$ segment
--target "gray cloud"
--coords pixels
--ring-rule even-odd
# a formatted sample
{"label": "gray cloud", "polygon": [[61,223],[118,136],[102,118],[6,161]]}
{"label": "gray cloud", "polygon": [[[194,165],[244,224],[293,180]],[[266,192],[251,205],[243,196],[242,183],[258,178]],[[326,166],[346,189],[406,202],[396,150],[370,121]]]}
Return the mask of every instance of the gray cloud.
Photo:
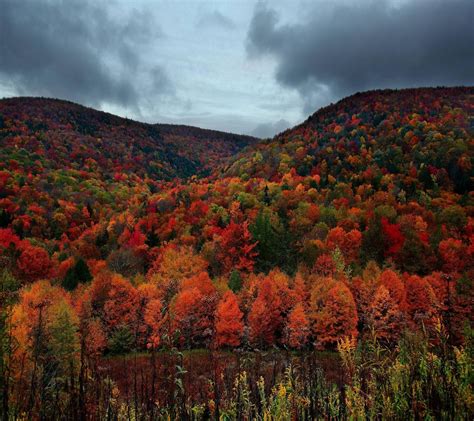
{"label": "gray cloud", "polygon": [[[20,94],[52,96],[69,99],[94,106],[107,102],[128,107],[137,107],[140,95],[140,88],[134,81],[137,72],[142,71],[142,59],[137,52],[137,46],[161,35],[154,25],[149,14],[142,10],[134,10],[126,16],[115,16],[110,12],[116,9],[103,2],[72,0],[65,1],[57,0],[0,0],[1,9],[0,18],[0,79],[6,80],[13,85]],[[158,90],[169,89],[171,83],[162,68],[156,67],[150,71],[151,89]]]}
{"label": "gray cloud", "polygon": [[285,130],[291,126],[290,122],[284,119],[281,119],[273,123],[263,123],[258,125],[250,134],[256,137],[263,138],[269,138]]}
{"label": "gray cloud", "polygon": [[236,29],[236,25],[233,20],[223,14],[217,10],[212,11],[214,12],[203,14],[198,21],[196,26],[200,28],[205,27],[219,27],[223,28],[227,30],[232,30]]}
{"label": "gray cloud", "polygon": [[419,0],[401,3],[396,7],[384,0],[344,4],[330,5],[321,3],[313,8],[304,22],[293,24],[282,24],[277,12],[262,2],[257,5],[247,33],[247,54],[253,58],[265,55],[273,56],[277,60],[276,80],[283,86],[297,89],[304,100],[306,112],[313,111],[316,107],[357,91],[375,88],[474,84],[474,2],[470,0]]}
{"label": "gray cloud", "polygon": [[174,94],[175,92],[174,86],[169,78],[167,74],[161,66],[155,66],[151,71],[151,75],[152,87],[155,92],[160,92],[168,94]]}

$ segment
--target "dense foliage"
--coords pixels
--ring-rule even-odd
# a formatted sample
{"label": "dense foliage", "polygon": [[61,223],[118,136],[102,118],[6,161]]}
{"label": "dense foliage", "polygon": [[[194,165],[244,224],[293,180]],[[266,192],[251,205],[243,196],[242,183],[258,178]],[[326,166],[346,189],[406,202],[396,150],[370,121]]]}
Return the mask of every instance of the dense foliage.
{"label": "dense foliage", "polygon": [[[227,154],[253,142],[249,138],[219,137],[192,129],[140,124],[58,101],[40,100],[6,100],[0,103],[1,168],[0,173],[0,244],[2,271],[2,325],[5,361],[2,369],[8,384],[2,386],[6,395],[29,385],[40,394],[47,366],[54,365],[55,381],[64,381],[84,358],[141,349],[180,348],[250,348],[335,349],[375,337],[378,345],[390,350],[409,332],[424,332],[427,364],[437,364],[427,346],[439,346],[439,331],[448,345],[462,345],[473,321],[474,237],[473,166],[474,90],[467,87],[392,91],[377,91],[354,95],[315,113],[302,125],[247,148],[229,163],[223,164]],[[359,414],[381,404],[395,416],[400,409],[387,405],[412,376],[403,370],[418,370],[401,350],[386,368],[395,376],[371,402],[363,401],[367,388],[381,386],[378,374],[358,378],[360,364],[349,361],[348,351],[341,350],[353,380],[348,392],[330,398],[346,401],[345,414]],[[33,393],[21,406],[31,411],[46,398]],[[213,171],[211,178],[173,178],[197,175],[197,167]],[[472,400],[472,370],[463,386]],[[206,156],[200,142],[213,148],[215,155]],[[467,370],[463,364],[449,356],[456,370]],[[456,358],[472,361],[460,347]],[[301,400],[311,398],[298,391]]]}
{"label": "dense foliage", "polygon": [[[140,123],[64,101],[38,98],[15,98],[0,100],[0,226],[14,226],[21,236],[45,238],[60,237],[66,225],[72,229],[83,224],[86,219],[92,222],[99,222],[108,213],[127,208],[129,200],[141,192],[155,192],[161,189],[164,181],[206,174],[214,167],[223,162],[240,149],[256,141],[255,138],[183,126],[155,125]],[[209,154],[204,154],[204,148],[208,148]]]}

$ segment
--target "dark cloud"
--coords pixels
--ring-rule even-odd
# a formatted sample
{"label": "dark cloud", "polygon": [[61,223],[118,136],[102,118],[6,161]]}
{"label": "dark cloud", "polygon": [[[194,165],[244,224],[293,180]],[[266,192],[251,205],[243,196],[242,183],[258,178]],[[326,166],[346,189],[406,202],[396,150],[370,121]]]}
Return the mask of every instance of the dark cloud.
{"label": "dark cloud", "polygon": [[261,138],[269,138],[285,130],[291,126],[290,122],[284,119],[281,119],[273,123],[263,123],[258,125],[250,134],[253,136]]}
{"label": "dark cloud", "polygon": [[447,85],[465,85],[474,83],[474,0],[415,0],[403,3],[396,7],[384,0],[335,5],[321,4],[313,8],[304,22],[293,24],[281,24],[279,13],[262,3],[257,4],[248,32],[247,51],[251,58],[269,54],[277,59],[276,80],[286,87],[296,88],[304,99],[306,111],[314,111],[315,107],[357,91],[376,88]]}
{"label": "dark cloud", "polygon": [[[141,89],[133,82],[137,72],[142,70],[142,60],[137,51],[137,47],[151,38],[160,36],[160,32],[155,28],[149,14],[142,10],[134,10],[126,16],[114,15],[116,4],[108,2],[98,2],[82,0],[0,0],[0,79],[6,80],[13,85],[20,94],[52,96],[69,99],[94,106],[107,102],[130,107],[137,107]],[[155,67],[150,75],[153,89],[168,89],[171,83],[161,68]]]}
{"label": "dark cloud", "polygon": [[152,88],[155,92],[159,92],[169,94],[174,94],[175,92],[174,86],[170,80],[167,74],[161,66],[155,66],[151,71]]}
{"label": "dark cloud", "polygon": [[213,12],[202,15],[198,22],[196,26],[200,28],[211,27],[219,27],[223,28],[227,30],[232,30],[236,29],[236,25],[233,20],[216,10],[213,11]]}

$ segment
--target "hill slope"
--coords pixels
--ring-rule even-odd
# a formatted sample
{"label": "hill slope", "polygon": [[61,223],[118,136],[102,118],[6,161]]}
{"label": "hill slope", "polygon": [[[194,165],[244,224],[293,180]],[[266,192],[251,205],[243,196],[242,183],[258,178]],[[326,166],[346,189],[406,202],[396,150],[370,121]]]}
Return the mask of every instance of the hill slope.
{"label": "hill slope", "polygon": [[[142,123],[109,114],[66,101],[40,98],[14,98],[0,100],[0,120],[1,162],[17,161],[20,167],[33,169],[39,164],[45,169],[66,169],[87,170],[91,168],[102,177],[110,178],[117,172],[152,178],[157,180],[179,178],[206,173],[245,146],[256,141],[255,138],[182,126],[156,125]],[[207,148],[211,143],[213,147],[208,157],[203,153],[203,148]]]}
{"label": "hill slope", "polygon": [[[0,100],[0,227],[12,223],[21,234],[48,238],[60,235],[67,226],[75,232],[82,232],[84,214],[89,214],[89,222],[97,222],[111,213],[130,206],[129,199],[137,194],[147,194],[161,189],[167,181],[205,175],[243,147],[258,140],[255,138],[183,126],[154,125],[137,122],[61,100],[38,98],[13,98]],[[207,148],[213,150],[208,154],[204,153]]]}
{"label": "hill slope", "polygon": [[418,89],[374,91],[356,94],[318,111],[300,125],[288,130],[268,141],[257,145],[236,158],[223,174],[279,180],[292,169],[300,176],[313,175],[320,177],[320,187],[328,186],[328,180],[356,185],[369,181],[378,185],[385,174],[392,174],[396,180],[408,174],[412,175],[408,185],[398,186],[410,194],[418,188],[433,188],[433,177],[447,189],[453,188],[457,193],[465,193],[473,189],[472,164],[474,117],[474,88],[422,88]]}
{"label": "hill slope", "polygon": [[179,155],[190,160],[197,160],[200,164],[200,173],[210,173],[238,152],[244,148],[261,141],[255,137],[199,128],[185,125],[163,124],[155,124],[164,139],[165,143],[170,144],[175,146]]}

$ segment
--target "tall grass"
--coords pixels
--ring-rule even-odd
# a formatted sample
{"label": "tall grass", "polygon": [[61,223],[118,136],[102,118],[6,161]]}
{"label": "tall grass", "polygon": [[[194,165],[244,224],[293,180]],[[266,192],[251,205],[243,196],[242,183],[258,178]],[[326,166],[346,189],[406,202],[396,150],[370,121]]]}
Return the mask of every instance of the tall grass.
{"label": "tall grass", "polygon": [[339,360],[344,374],[339,382],[329,381],[324,369],[318,362],[316,354],[309,352],[299,359],[286,358],[287,364],[283,371],[274,370],[273,375],[259,376],[256,367],[260,363],[258,353],[244,358],[253,358],[253,366],[240,359],[229,379],[229,371],[222,370],[216,362],[218,357],[213,352],[198,354],[200,358],[208,358],[209,369],[205,381],[206,387],[191,393],[183,379],[193,367],[187,367],[182,354],[176,350],[169,351],[165,371],[158,369],[156,356],[152,355],[146,369],[136,364],[136,356],[123,359],[123,370],[128,370],[132,379],[124,389],[101,371],[100,365],[84,358],[78,365],[79,378],[57,383],[44,399],[34,403],[40,410],[38,414],[29,412],[25,396],[29,396],[30,386],[26,378],[10,390],[8,420],[42,419],[103,420],[338,420],[474,420],[474,380],[473,367],[474,345],[472,332],[468,332],[465,347],[451,347],[444,327],[438,323],[434,340],[423,333],[405,333],[394,349],[380,344],[375,334],[361,343],[348,338],[338,343]]}

